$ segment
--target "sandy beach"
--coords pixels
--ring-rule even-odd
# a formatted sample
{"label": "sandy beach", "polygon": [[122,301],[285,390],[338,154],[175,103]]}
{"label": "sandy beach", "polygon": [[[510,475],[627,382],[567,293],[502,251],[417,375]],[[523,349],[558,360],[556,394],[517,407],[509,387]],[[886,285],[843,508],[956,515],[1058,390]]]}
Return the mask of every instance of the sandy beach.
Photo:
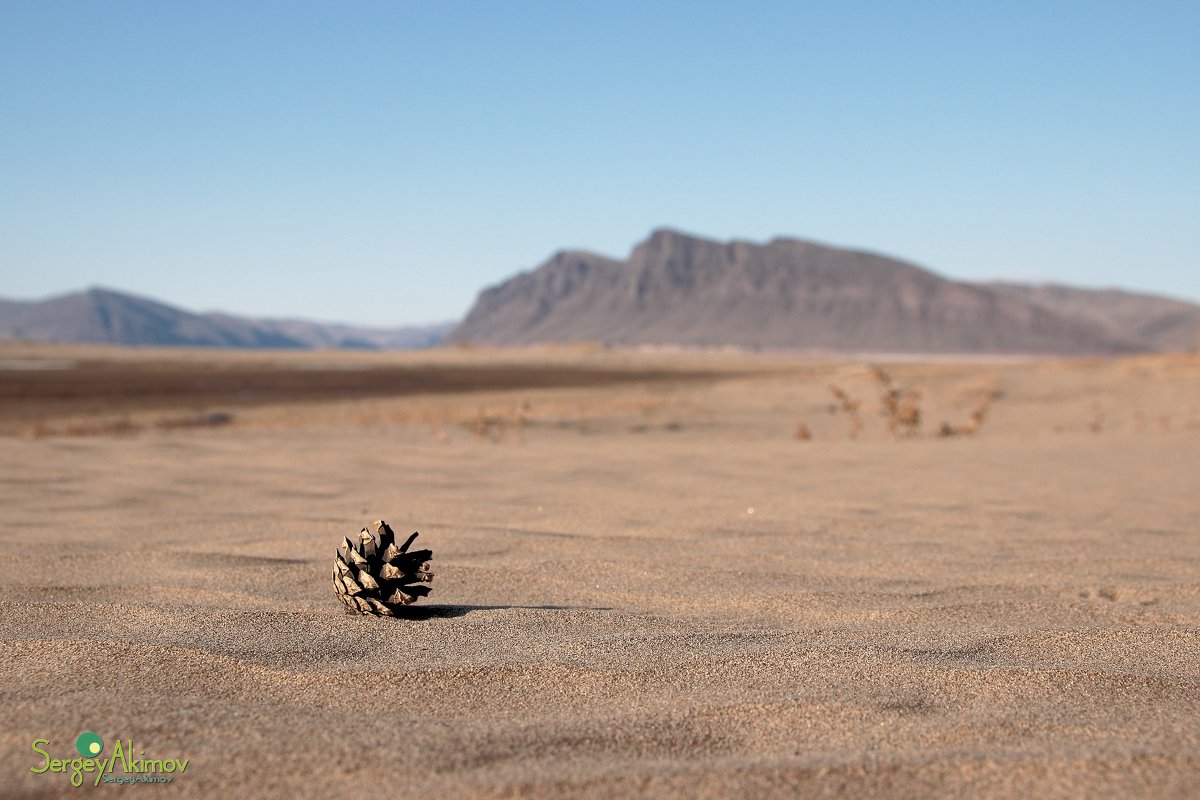
{"label": "sandy beach", "polygon": [[[583,348],[502,353],[462,350],[399,354],[230,354],[12,345],[0,371],[0,709],[0,796],[59,797],[71,790],[69,774],[37,773],[36,738],[55,756],[72,759],[79,732],[191,762],[169,785],[140,789],[182,796],[305,797],[1200,797],[1200,358],[1182,355],[1118,360],[902,363],[734,354],[624,353]],[[400,620],[347,615],[334,596],[329,576],[336,544],[380,517],[433,550],[433,594]],[[888,433],[876,365],[903,391],[919,390],[920,427]],[[858,432],[828,385],[861,402]],[[86,389],[129,385],[130,369],[144,376],[137,394]],[[987,410],[972,436],[960,431],[980,406]]]}

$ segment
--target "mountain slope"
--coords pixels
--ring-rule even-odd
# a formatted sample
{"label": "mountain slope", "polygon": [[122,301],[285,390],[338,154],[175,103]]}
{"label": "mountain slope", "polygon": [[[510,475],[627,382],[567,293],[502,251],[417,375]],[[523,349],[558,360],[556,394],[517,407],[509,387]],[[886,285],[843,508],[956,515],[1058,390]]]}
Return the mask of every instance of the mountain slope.
{"label": "mountain slope", "polygon": [[358,347],[382,348],[431,346],[451,326],[443,325],[415,328],[379,329],[293,320],[259,320],[224,314],[198,314],[156,301],[102,288],[93,288],[86,291],[30,302],[0,300],[0,337],[44,341],[105,343],[109,344],[265,348]]}
{"label": "mountain slope", "polygon": [[657,344],[668,345],[929,353],[1036,353],[1077,354],[1134,352],[1145,349],[1140,343],[1117,336],[1093,320],[1059,314],[1009,292],[948,280],[911,264],[874,254],[825,246],[793,239],[776,239],[764,245],[741,241],[715,242],[668,230],[657,230],[623,261],[578,251],[561,251],[538,268],[483,291],[465,320],[446,338],[501,346],[594,339],[618,345]]}
{"label": "mountain slope", "polygon": [[1187,350],[1200,346],[1200,306],[1171,298],[1116,289],[1087,289],[1056,284],[1029,285],[1016,283],[995,282],[986,285],[1030,301],[1054,313],[1090,320],[1104,327],[1112,336],[1138,342],[1153,350]]}

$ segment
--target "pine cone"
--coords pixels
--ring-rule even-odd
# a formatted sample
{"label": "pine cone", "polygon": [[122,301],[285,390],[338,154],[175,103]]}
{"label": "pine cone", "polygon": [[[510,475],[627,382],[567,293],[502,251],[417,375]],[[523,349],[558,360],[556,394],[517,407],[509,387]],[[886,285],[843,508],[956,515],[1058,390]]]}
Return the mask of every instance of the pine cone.
{"label": "pine cone", "polygon": [[336,555],[333,574],[333,582],[336,594],[350,610],[366,614],[395,616],[401,608],[430,593],[431,587],[413,584],[432,582],[433,575],[429,570],[430,550],[406,552],[419,533],[415,532],[400,546],[396,547],[394,531],[381,519],[375,523],[379,541],[366,529],[362,529],[357,545],[345,538]]}

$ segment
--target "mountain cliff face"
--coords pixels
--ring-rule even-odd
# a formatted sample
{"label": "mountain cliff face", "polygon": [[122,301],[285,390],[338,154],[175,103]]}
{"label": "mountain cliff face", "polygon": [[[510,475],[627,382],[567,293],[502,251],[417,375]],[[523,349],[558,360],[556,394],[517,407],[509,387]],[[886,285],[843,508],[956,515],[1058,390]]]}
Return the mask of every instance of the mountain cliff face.
{"label": "mountain cliff face", "polygon": [[560,251],[540,267],[483,291],[465,320],[447,336],[449,341],[509,345],[592,340],[618,345],[740,346],[745,348],[928,353],[1107,354],[1150,350],[1143,342],[1120,336],[1092,318],[1061,314],[1010,291],[949,280],[908,263],[869,253],[830,247],[793,239],[775,239],[766,244],[709,241],[670,230],[657,230],[623,261],[579,251]]}
{"label": "mountain cliff face", "polygon": [[77,342],[136,345],[269,348],[347,347],[382,348],[426,347],[436,343],[449,325],[391,329],[377,329],[294,320],[260,320],[215,313],[197,314],[152,300],[106,289],[94,288],[86,291],[34,302],[0,301],[0,337],[38,341]]}

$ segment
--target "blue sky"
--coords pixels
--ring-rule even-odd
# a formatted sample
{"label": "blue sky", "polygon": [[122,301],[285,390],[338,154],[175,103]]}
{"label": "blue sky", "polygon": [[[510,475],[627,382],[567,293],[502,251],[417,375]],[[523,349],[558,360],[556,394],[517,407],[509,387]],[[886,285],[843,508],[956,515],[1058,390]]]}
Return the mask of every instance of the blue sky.
{"label": "blue sky", "polygon": [[622,256],[654,227],[665,225],[717,238],[765,239],[788,235],[883,252],[962,278],[1008,277],[1130,287],[1200,299],[1200,2],[1018,2],[638,3],[514,2],[72,2],[0,0],[0,297],[32,298],[100,283],[193,308],[393,325],[461,316],[479,290],[570,246]]}

